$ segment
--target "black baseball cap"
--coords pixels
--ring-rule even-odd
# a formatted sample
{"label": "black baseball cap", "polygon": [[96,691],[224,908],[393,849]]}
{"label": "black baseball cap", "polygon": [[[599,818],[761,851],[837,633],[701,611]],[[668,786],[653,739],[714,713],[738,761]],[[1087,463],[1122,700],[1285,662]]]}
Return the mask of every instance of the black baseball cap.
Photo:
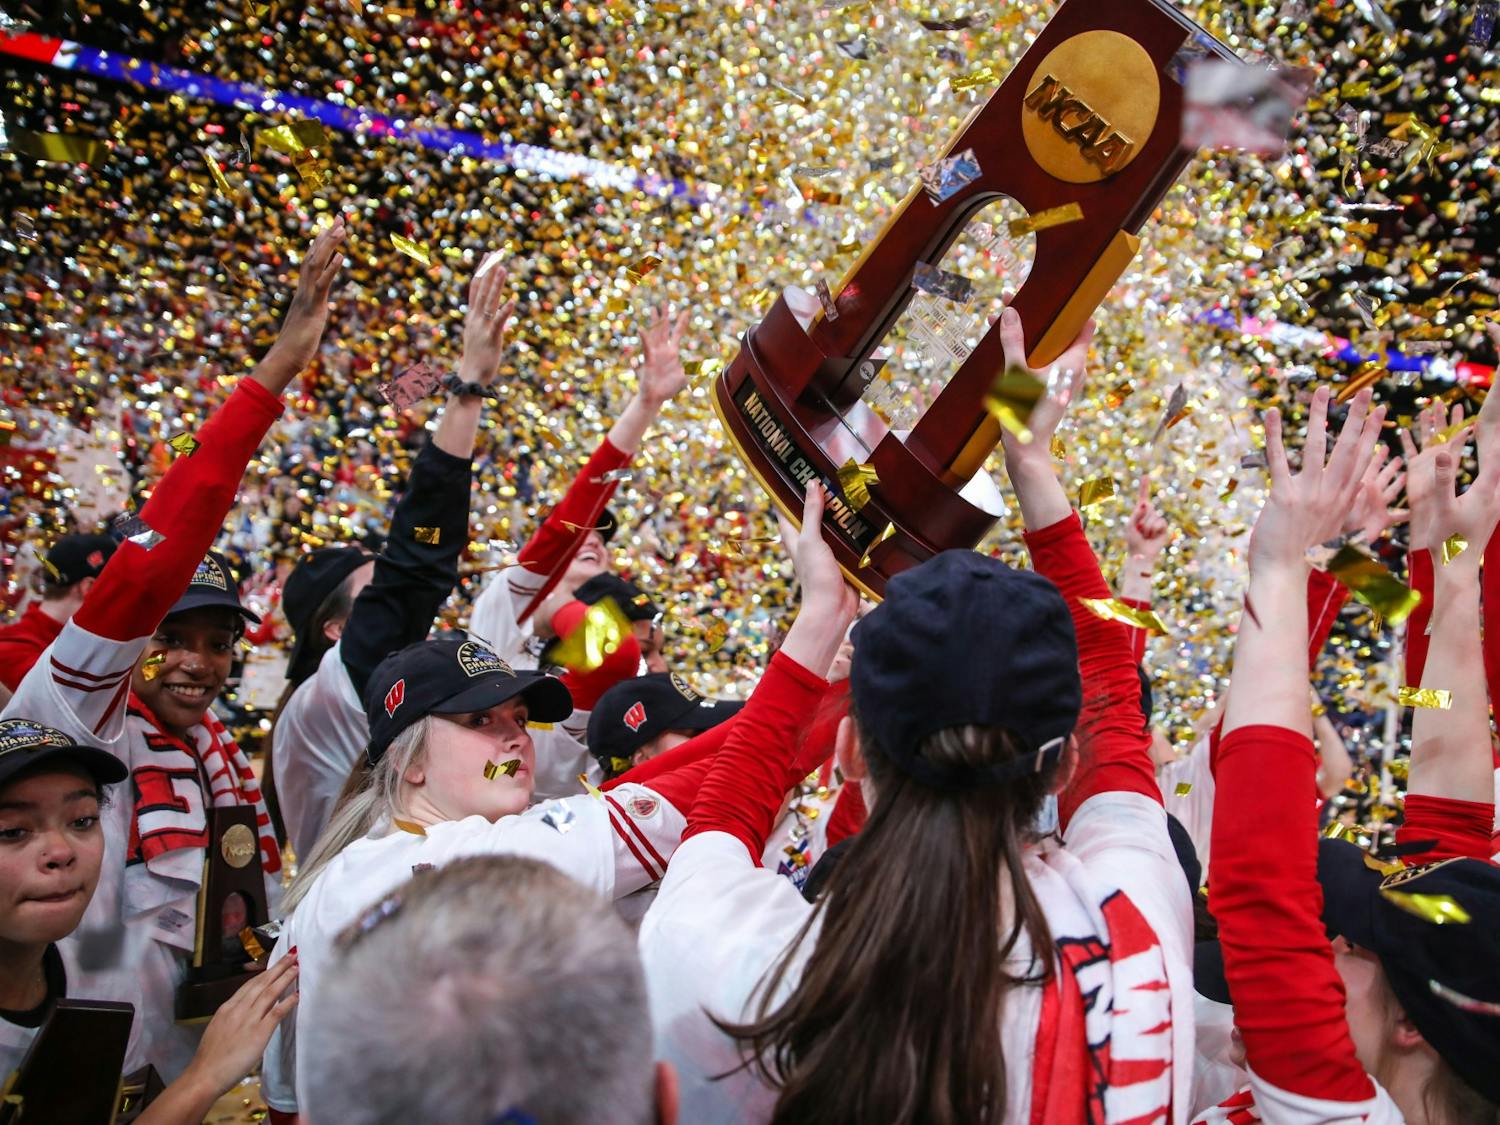
{"label": "black baseball cap", "polygon": [[[878,739],[873,749],[914,779],[935,788],[953,790],[998,783],[1055,763],[1077,722],[1083,699],[1075,633],[1065,598],[1048,579],[971,550],[946,550],[889,580],[884,601],[854,625],[850,683],[853,706],[864,728]],[[922,742],[937,731],[969,724],[1004,727],[1027,748],[1022,758],[989,766],[965,768],[935,765],[918,753]]]}
{"label": "black baseball cap", "polygon": [[322,605],[354,571],[376,557],[362,546],[341,545],[320,548],[301,556],[285,583],[281,602],[283,614],[294,631],[294,646],[287,672],[287,679],[299,682],[313,672],[321,655],[316,639],[311,637],[313,619]]}
{"label": "black baseball cap", "polygon": [[705,698],[674,673],[657,673],[622,681],[609,688],[599,699],[591,712],[587,733],[588,750],[603,766],[607,775],[614,776],[629,768],[631,758],[645,745],[667,731],[699,733],[711,729],[738,713],[744,704],[739,701],[717,701]]}
{"label": "black baseball cap", "polygon": [[573,711],[571,694],[560,679],[535,670],[514,670],[481,642],[459,638],[418,641],[386,657],[371,675],[364,698],[370,734],[367,754],[372,765],[379,760],[396,736],[425,716],[466,713],[484,710],[523,694],[531,720],[553,723],[566,719]]}
{"label": "black baseball cap", "polygon": [[48,549],[43,558],[50,581],[56,586],[70,587],[86,578],[98,576],[116,549],[116,541],[108,535],[96,534],[71,534],[62,537]]}
{"label": "black baseball cap", "polygon": [[574,598],[589,606],[607,598],[612,600],[629,621],[652,621],[661,614],[661,609],[638,585],[615,574],[606,572],[589,579],[574,590]]}
{"label": "black baseball cap", "polygon": [[[1457,858],[1386,873],[1367,861],[1367,853],[1347,840],[1322,839],[1319,847],[1318,876],[1323,892],[1323,920],[1329,931],[1377,955],[1394,994],[1425,1040],[1468,1084],[1492,1102],[1500,1102],[1500,994],[1500,866],[1479,859]],[[1411,894],[1451,900],[1470,920],[1438,923],[1404,908],[1399,902],[1414,904]]]}
{"label": "black baseball cap", "polygon": [[45,764],[72,765],[82,769],[101,785],[123,782],[128,775],[127,766],[112,754],[98,748],[82,745],[58,730],[24,718],[0,719],[0,785],[4,785],[19,774]]}
{"label": "black baseball cap", "polygon": [[243,605],[240,600],[238,584],[228,559],[217,551],[210,551],[200,562],[187,588],[168,612],[169,616],[208,606],[220,606],[234,611],[252,623],[259,623],[262,619]]}

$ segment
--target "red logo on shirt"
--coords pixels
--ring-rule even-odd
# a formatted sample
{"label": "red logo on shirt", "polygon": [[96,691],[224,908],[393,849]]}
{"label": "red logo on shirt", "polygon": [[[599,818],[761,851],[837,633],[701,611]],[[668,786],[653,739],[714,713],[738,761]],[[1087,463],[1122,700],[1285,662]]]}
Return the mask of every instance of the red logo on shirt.
{"label": "red logo on shirt", "polygon": [[654,815],[659,805],[658,799],[653,796],[638,796],[631,799],[627,806],[633,817],[641,819],[647,819]]}
{"label": "red logo on shirt", "polygon": [[393,717],[395,712],[404,700],[404,694],[405,682],[403,678],[396,682],[386,695],[384,705],[388,715]]}
{"label": "red logo on shirt", "polygon": [[638,701],[628,709],[623,718],[626,725],[633,731],[638,731],[647,719],[645,708],[642,703]]}

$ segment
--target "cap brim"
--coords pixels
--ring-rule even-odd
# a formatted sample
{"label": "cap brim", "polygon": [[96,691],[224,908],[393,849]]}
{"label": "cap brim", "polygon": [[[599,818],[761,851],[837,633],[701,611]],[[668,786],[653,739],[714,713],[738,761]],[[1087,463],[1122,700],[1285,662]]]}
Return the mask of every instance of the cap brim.
{"label": "cap brim", "polygon": [[665,724],[667,729],[690,731],[700,733],[717,726],[731,718],[744,707],[743,701],[716,701],[710,706],[705,706],[701,703],[695,704],[678,720]]}
{"label": "cap brim", "polygon": [[0,758],[0,784],[4,784],[19,774],[50,765],[71,765],[81,769],[102,785],[123,782],[129,775],[127,767],[115,756],[101,749],[75,744],[71,746],[43,746],[28,750],[13,751]]}
{"label": "cap brim", "polygon": [[237,613],[253,624],[261,624],[262,618],[248,609],[236,600],[223,594],[202,593],[187,595],[174,604],[168,612],[167,617],[188,611],[206,607],[215,607],[227,609]]}
{"label": "cap brim", "polygon": [[1323,896],[1323,922],[1330,935],[1342,936],[1357,945],[1378,953],[1375,919],[1375,906],[1383,875],[1365,862],[1367,852],[1347,840],[1320,839],[1317,873]]}
{"label": "cap brim", "polygon": [[569,717],[574,709],[571,695],[560,679],[540,672],[521,670],[511,675],[501,672],[488,673],[460,692],[432,708],[430,713],[438,715],[461,714],[484,711],[519,695],[524,696],[530,720],[541,722],[558,722]]}

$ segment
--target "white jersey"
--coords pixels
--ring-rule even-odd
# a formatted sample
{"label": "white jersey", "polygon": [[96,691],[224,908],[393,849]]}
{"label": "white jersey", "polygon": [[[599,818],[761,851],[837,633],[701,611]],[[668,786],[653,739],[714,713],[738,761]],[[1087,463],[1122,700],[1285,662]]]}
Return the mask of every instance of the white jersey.
{"label": "white jersey", "polygon": [[1215,785],[1210,765],[1209,737],[1205,734],[1197,739],[1183,756],[1156,769],[1156,776],[1166,811],[1179,820],[1190,837],[1205,875],[1208,871]]}
{"label": "white jersey", "polygon": [[1386,1091],[1372,1079],[1374,1095],[1360,1102],[1337,1101],[1304,1096],[1280,1089],[1264,1081],[1250,1071],[1248,1087],[1195,1118],[1194,1125],[1256,1125],[1263,1122],[1267,1125],[1404,1125],[1405,1117]]}
{"label": "white jersey", "polygon": [[295,688],[278,718],[272,733],[271,752],[278,798],[287,835],[297,856],[305,858],[328,822],[338,795],[370,740],[366,714],[342,658],[340,643],[324,653],[315,672]]}
{"label": "white jersey", "polygon": [[[674,806],[643,785],[621,785],[600,797],[585,795],[534,805],[524,813],[492,822],[478,816],[432,825],[421,835],[386,826],[351,844],[327,866],[292,914],[271,958],[272,965],[294,946],[299,950],[298,987],[304,1004],[315,995],[320,977],[333,955],[335,938],[348,925],[419,870],[476,855],[522,855],[544,860],[609,900],[626,896],[660,878],[685,828],[685,818]],[[318,1052],[297,1040],[291,1017],[280,1025],[265,1053],[262,1088],[269,1105],[284,1112],[296,1111],[295,1078]]]}
{"label": "white jersey", "polygon": [[[1071,821],[1065,848],[1048,845],[1029,852],[1025,865],[1060,951],[1068,957],[1088,1006],[1084,1013],[1090,1041],[1151,1078],[1092,1090],[1113,1119],[1158,1120],[1170,1104],[1172,1121],[1189,1121],[1193,1050],[1191,899],[1169,840],[1162,806],[1135,793],[1103,793],[1084,802]],[[682,1120],[696,1123],[764,1121],[775,1103],[775,1092],[742,1064],[738,1046],[713,1024],[711,1016],[732,1021],[752,1018],[758,1009],[758,985],[787,949],[813,910],[788,880],[752,863],[742,842],[727,834],[711,832],[691,837],[678,850],[640,932],[658,1058],[673,1063],[680,1078]],[[1008,995],[1002,1033],[1011,1089],[1006,1121],[1030,1121],[1038,1028],[1048,1015],[1043,986],[1017,986]],[[816,926],[799,949],[772,1007],[793,989],[817,936]],[[1031,962],[1023,933],[1013,969]],[[1051,1087],[1043,1081],[1038,1098]]]}
{"label": "white jersey", "polygon": [[475,600],[469,622],[469,635],[486,643],[495,654],[515,668],[533,669],[537,667],[537,650],[541,640],[534,631],[534,615],[521,622],[519,618],[524,609],[546,585],[548,578],[519,566],[510,566],[494,574]]}

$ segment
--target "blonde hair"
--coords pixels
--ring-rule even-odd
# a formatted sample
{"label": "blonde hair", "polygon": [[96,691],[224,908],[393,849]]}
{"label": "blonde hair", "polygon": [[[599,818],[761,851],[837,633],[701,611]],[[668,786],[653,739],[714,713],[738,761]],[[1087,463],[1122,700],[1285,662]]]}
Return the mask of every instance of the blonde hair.
{"label": "blonde hair", "polygon": [[[400,795],[403,778],[409,768],[423,761],[433,719],[425,716],[397,735],[375,766],[367,767],[364,757],[357,763],[328,823],[299,867],[298,873],[287,889],[283,902],[283,916],[290,916],[320,874],[345,848],[384,821],[400,815],[403,810]],[[359,784],[353,784],[353,778],[362,774]]]}

